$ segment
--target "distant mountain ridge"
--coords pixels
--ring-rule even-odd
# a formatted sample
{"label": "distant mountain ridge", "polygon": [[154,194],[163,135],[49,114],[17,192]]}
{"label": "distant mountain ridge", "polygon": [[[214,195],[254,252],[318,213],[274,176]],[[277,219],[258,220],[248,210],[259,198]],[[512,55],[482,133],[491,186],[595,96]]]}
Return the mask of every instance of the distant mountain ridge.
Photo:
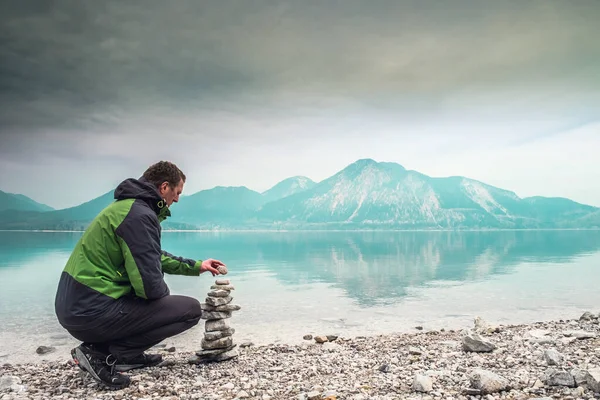
{"label": "distant mountain ridge", "polygon": [[[519,229],[600,228],[600,209],[563,198],[532,197],[520,198],[514,192],[494,187],[466,177],[430,177],[419,172],[405,169],[401,164],[362,159],[349,165],[329,178],[317,183],[305,177],[297,176],[286,179],[262,193],[243,187],[217,187],[182,197],[178,203],[172,206],[172,217],[163,224],[166,229]],[[0,216],[0,229],[64,229],[69,226],[85,227],[99,211],[113,201],[112,191],[79,206],[57,211],[16,213]]]}
{"label": "distant mountain ridge", "polygon": [[294,177],[288,178],[280,182],[268,190],[262,193],[263,198],[265,203],[277,200],[310,189],[317,184],[309,178],[302,176],[296,176]]}
{"label": "distant mountain ridge", "polygon": [[18,194],[8,193],[0,190],[0,211],[10,210],[17,211],[31,211],[40,212],[53,211],[53,208],[45,204],[40,203],[22,194]]}

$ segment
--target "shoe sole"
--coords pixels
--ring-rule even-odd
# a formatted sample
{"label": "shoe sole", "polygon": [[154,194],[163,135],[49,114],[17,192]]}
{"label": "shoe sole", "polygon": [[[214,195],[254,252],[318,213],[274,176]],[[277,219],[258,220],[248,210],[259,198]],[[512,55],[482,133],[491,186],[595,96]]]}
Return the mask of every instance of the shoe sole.
{"label": "shoe sole", "polygon": [[124,372],[135,369],[153,367],[159,365],[163,360],[150,364],[123,364],[119,365],[119,364],[115,365],[115,370],[118,372]]}
{"label": "shoe sole", "polygon": [[112,389],[122,389],[128,385],[124,385],[112,384],[104,381],[97,375],[93,369],[84,353],[78,348],[76,348],[73,357],[75,364],[79,366],[83,370],[89,373],[92,377],[95,380],[99,383],[108,387]]}
{"label": "shoe sole", "polygon": [[145,367],[147,365],[141,364],[129,364],[127,365],[117,365],[115,366],[115,370],[119,372],[124,372],[129,371],[131,370]]}

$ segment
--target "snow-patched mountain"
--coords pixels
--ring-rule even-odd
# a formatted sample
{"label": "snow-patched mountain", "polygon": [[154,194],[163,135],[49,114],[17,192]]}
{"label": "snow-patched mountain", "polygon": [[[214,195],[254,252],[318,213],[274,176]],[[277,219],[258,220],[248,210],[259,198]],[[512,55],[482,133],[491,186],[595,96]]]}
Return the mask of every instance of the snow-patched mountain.
{"label": "snow-patched mountain", "polygon": [[[364,159],[349,165],[334,175],[318,183],[296,177],[284,181],[262,194],[244,187],[217,187],[182,197],[178,204],[172,205],[172,217],[163,223],[165,229],[293,229],[297,228],[320,229],[463,229],[498,228],[600,228],[600,208],[580,204],[568,199],[540,197],[521,198],[513,192],[497,188],[475,180],[463,177],[434,178],[405,168],[398,164]],[[99,197],[76,207],[54,211],[0,210],[0,229],[82,229],[106,206],[114,200],[112,190]],[[267,202],[270,196],[279,199]]]}
{"label": "snow-patched mountain", "polygon": [[286,179],[278,183],[273,187],[262,193],[265,203],[278,200],[291,195],[310,189],[317,184],[309,178],[304,176],[295,176]]}
{"label": "snow-patched mountain", "polygon": [[415,171],[407,170],[399,164],[362,159],[348,166],[336,174],[305,191],[264,205],[258,214],[258,220],[264,223],[274,223],[278,225],[325,225],[331,227],[369,227],[426,228],[536,227],[553,226],[565,218],[576,215],[580,217],[594,211],[594,207],[582,205],[571,201],[558,205],[556,199],[521,199],[513,192],[493,187],[472,179],[461,177],[433,178]]}

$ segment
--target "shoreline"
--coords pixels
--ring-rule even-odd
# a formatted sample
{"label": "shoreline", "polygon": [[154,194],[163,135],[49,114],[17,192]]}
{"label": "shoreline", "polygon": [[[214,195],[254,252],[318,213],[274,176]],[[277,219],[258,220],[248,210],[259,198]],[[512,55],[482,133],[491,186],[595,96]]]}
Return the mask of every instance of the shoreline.
{"label": "shoreline", "polygon": [[[361,232],[365,233],[372,232],[380,232],[384,233],[389,232],[417,232],[421,233],[434,232],[452,233],[475,232],[526,232],[549,231],[600,231],[600,227],[593,227],[591,228],[500,228],[444,229],[437,228],[427,229],[396,229],[388,228],[358,229],[257,229],[167,229],[163,229],[162,233],[187,233],[237,233],[285,233],[306,232],[310,233],[319,232],[329,233],[334,232]],[[0,229],[0,232],[12,232],[45,233],[82,233],[86,231],[82,230],[62,230],[40,229]]]}
{"label": "shoreline", "polygon": [[[600,398],[600,314],[592,310],[574,319],[561,319],[522,324],[492,325],[476,317],[474,326],[458,330],[429,330],[355,337],[331,336],[329,341],[318,343],[312,338],[300,344],[270,344],[243,346],[244,342],[234,335],[240,354],[236,359],[219,363],[193,364],[194,351],[169,352],[167,347],[152,349],[163,354],[165,365],[127,372],[132,379],[131,387],[116,391],[105,391],[85,373],[79,371],[69,360],[0,365],[0,399],[84,398],[121,399],[150,398],[215,399],[254,398],[263,400],[278,399],[352,399],[356,400],[377,399],[506,399],[553,398],[587,399]],[[464,341],[472,348],[465,349]],[[467,332],[471,339],[464,339]]]}

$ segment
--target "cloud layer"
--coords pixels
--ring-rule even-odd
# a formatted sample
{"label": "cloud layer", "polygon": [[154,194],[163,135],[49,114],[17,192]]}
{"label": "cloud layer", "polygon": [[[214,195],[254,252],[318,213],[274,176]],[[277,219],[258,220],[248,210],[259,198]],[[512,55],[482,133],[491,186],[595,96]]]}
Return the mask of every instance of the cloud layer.
{"label": "cloud layer", "polygon": [[[328,152],[347,140],[359,148],[331,159],[339,169],[365,146],[374,149],[370,157],[386,154],[384,148],[367,145],[366,138],[419,148],[437,148],[442,142],[481,145],[526,141],[597,119],[596,105],[600,102],[600,4],[597,0],[561,1],[455,1],[451,3],[431,1],[356,1],[332,2],[304,1],[202,2],[187,0],[172,2],[158,1],[70,1],[11,2],[0,5],[0,165],[15,173],[0,184],[17,188],[17,180],[54,162],[64,166],[99,166],[114,174],[139,170],[158,157],[183,158],[186,166],[203,170],[207,185],[224,176],[215,160],[254,158],[260,166],[277,159],[295,169],[306,164],[312,147],[329,142]],[[253,182],[264,189],[276,176]],[[331,169],[306,169],[314,174],[327,174]],[[254,177],[265,171],[254,169]]]}

